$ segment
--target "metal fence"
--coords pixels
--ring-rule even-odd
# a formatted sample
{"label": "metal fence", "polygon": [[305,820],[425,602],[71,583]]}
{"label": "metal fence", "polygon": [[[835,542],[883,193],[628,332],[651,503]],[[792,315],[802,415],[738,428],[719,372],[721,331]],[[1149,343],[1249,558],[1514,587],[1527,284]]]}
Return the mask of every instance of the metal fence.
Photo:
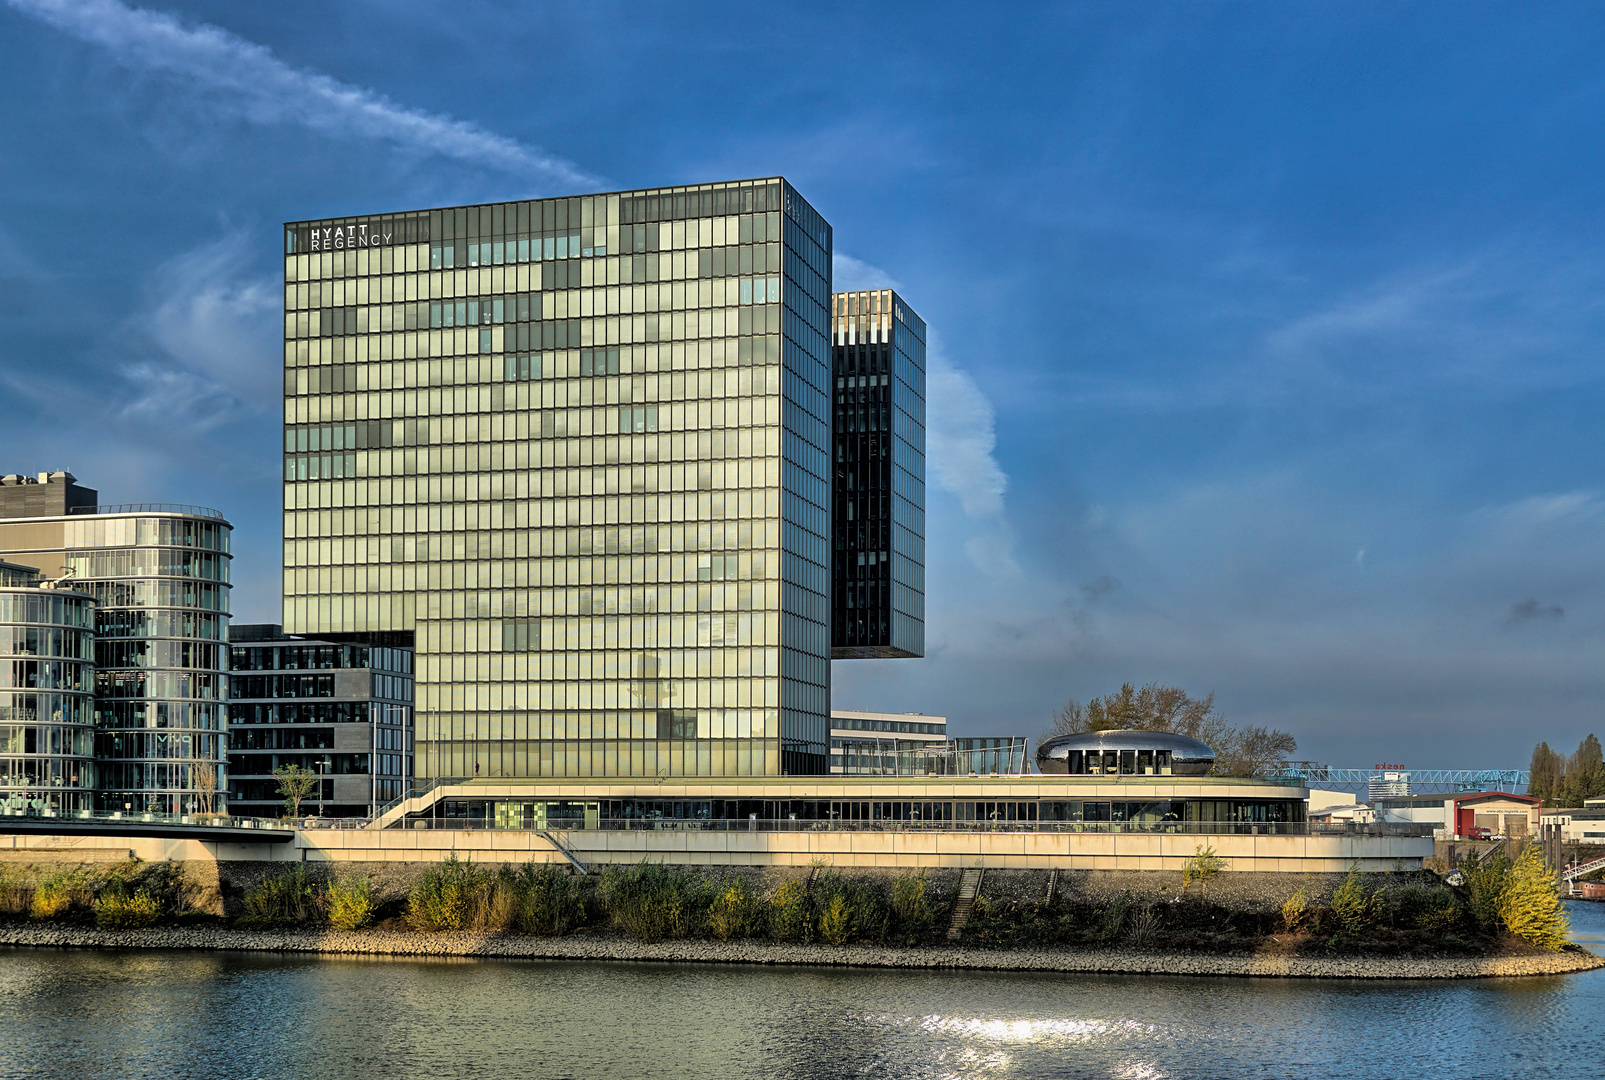
{"label": "metal fence", "polygon": [[420,816],[397,823],[391,827],[428,830],[577,831],[770,832],[953,833],[1150,834],[1311,836],[1308,822],[1156,822],[958,821],[747,819],[550,818],[530,820],[527,824],[504,824],[485,818]]}
{"label": "metal fence", "polygon": [[47,809],[0,809],[0,818],[45,822],[58,821],[77,825],[96,824],[131,826],[151,824],[205,827],[285,830],[294,827],[294,823],[283,820],[222,814],[193,813],[183,814],[132,811],[128,812],[55,811]]}

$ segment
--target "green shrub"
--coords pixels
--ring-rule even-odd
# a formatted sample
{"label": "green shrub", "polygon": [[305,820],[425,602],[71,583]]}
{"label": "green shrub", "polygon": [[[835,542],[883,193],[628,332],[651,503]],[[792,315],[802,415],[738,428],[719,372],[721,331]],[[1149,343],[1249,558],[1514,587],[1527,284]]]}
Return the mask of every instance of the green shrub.
{"label": "green shrub", "polygon": [[1491,931],[1500,925],[1499,905],[1512,865],[1502,845],[1479,859],[1474,849],[1462,861],[1460,869],[1465,877],[1469,911],[1480,927]]}
{"label": "green shrub", "polygon": [[770,932],[779,941],[792,943],[807,943],[812,937],[814,926],[810,902],[803,883],[795,878],[785,882],[770,895],[768,903]]}
{"label": "green shrub", "polygon": [[153,924],[160,914],[161,906],[157,898],[145,889],[140,889],[131,894],[119,890],[106,892],[94,903],[96,924],[100,928],[117,930],[145,928]]}
{"label": "green shrub", "polygon": [[240,921],[246,925],[271,925],[277,923],[305,923],[318,920],[321,915],[318,892],[304,863],[296,863],[276,877],[267,879],[247,890],[243,898],[244,915]]}
{"label": "green shrub", "polygon": [[475,918],[478,896],[488,883],[488,875],[469,860],[459,860],[454,851],[447,859],[425,871],[409,891],[407,902],[407,921],[415,930],[432,931],[452,931],[464,929]]}
{"label": "green shrub", "polygon": [[473,885],[469,906],[471,912],[466,921],[468,928],[483,932],[497,932],[512,929],[517,921],[522,898],[515,873],[505,865],[493,876],[487,875]]}
{"label": "green shrub", "polygon": [[585,924],[587,920],[587,903],[583,881],[554,864],[539,865],[527,864],[516,872],[515,884],[519,902],[515,917],[515,926],[522,932],[535,935],[561,935]]}
{"label": "green shrub", "polygon": [[35,885],[28,911],[32,919],[52,919],[68,913],[75,906],[88,907],[93,903],[94,893],[89,875],[80,869],[58,871]]}
{"label": "green shrub", "polygon": [[822,939],[829,944],[839,947],[844,945],[851,939],[854,927],[853,911],[852,906],[845,892],[837,891],[832,895],[821,911],[819,917],[819,932]]}
{"label": "green shrub", "polygon": [[1393,899],[1398,921],[1408,927],[1413,927],[1440,934],[1454,928],[1460,921],[1463,911],[1461,903],[1453,890],[1439,885],[1412,883],[1399,890]]}
{"label": "green shrub", "polygon": [[1338,926],[1340,936],[1350,937],[1362,934],[1373,929],[1377,923],[1381,908],[1379,896],[1367,888],[1362,879],[1356,863],[1351,869],[1343,882],[1333,894],[1329,909]]}
{"label": "green shrub", "polygon": [[352,931],[368,927],[374,922],[377,904],[372,883],[367,876],[361,874],[343,878],[336,877],[327,884],[325,895],[325,905],[329,923],[337,929]]}
{"label": "green shrub", "polygon": [[1306,888],[1301,885],[1288,899],[1281,908],[1281,917],[1284,928],[1288,933],[1296,933],[1303,924],[1308,914],[1308,893]]}
{"label": "green shrub", "polygon": [[690,870],[643,862],[633,867],[609,867],[604,873],[601,889],[603,904],[614,926],[632,938],[646,942],[690,937],[702,928],[710,899],[708,883]]}
{"label": "green shrub", "polygon": [[1134,902],[1129,892],[1106,903],[1101,911],[1098,940],[1104,943],[1112,943],[1120,938],[1126,926],[1126,921]]}
{"label": "green shrub", "polygon": [[1497,903],[1499,919],[1511,933],[1535,946],[1556,952],[1565,947],[1568,922],[1555,877],[1544,867],[1539,848],[1534,844],[1528,844],[1522,850],[1507,875],[1504,887]]}
{"label": "green shrub", "polygon": [[1145,905],[1127,918],[1127,940],[1133,945],[1139,947],[1149,947],[1156,941],[1162,927],[1162,918],[1152,905]]}
{"label": "green shrub", "polygon": [[1218,856],[1212,845],[1207,846],[1199,844],[1195,846],[1195,854],[1187,858],[1184,864],[1182,886],[1184,892],[1193,882],[1199,884],[1201,893],[1206,890],[1207,883],[1226,868],[1226,860]]}
{"label": "green shrub", "polygon": [[7,866],[0,866],[0,913],[12,915],[21,915],[27,913],[30,909],[35,888],[31,878]]}
{"label": "green shrub", "polygon": [[763,912],[758,900],[749,892],[744,879],[738,878],[717,894],[709,908],[708,918],[709,928],[717,939],[722,940],[755,936],[761,930],[763,922]]}

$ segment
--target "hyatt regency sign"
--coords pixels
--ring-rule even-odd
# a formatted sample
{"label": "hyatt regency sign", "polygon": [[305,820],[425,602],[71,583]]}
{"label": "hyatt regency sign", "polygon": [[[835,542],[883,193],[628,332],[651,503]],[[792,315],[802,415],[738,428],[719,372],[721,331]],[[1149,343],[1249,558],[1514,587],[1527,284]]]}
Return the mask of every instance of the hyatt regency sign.
{"label": "hyatt regency sign", "polygon": [[392,232],[380,232],[377,228],[370,232],[366,223],[339,227],[309,229],[310,251],[325,251],[388,246],[392,243]]}

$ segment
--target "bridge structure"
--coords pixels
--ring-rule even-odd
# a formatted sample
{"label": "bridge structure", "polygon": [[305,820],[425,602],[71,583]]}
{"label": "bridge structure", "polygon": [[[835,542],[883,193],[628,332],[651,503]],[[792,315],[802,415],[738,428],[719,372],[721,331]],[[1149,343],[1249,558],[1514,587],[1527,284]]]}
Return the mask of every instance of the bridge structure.
{"label": "bridge structure", "polygon": [[1314,762],[1293,762],[1272,776],[1303,780],[1308,786],[1344,789],[1369,788],[1373,785],[1400,785],[1410,794],[1446,794],[1480,791],[1524,792],[1530,780],[1530,771],[1521,769],[1446,770],[1442,769],[1415,769],[1392,766],[1364,768],[1345,768],[1325,766]]}

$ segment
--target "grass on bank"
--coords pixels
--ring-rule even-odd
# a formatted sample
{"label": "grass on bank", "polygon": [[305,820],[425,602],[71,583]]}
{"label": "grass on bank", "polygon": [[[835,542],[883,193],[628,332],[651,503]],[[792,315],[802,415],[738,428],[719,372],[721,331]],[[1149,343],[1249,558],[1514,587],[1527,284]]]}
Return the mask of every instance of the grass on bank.
{"label": "grass on bank", "polygon": [[[386,891],[362,872],[316,880],[305,864],[293,864],[244,891],[235,925],[244,928],[321,925],[356,931],[379,924],[427,932],[460,930],[556,937],[581,930],[614,931],[641,942],[702,938],[790,943],[920,945],[942,941],[954,899],[953,886],[935,889],[923,874],[854,876],[828,870],[785,880],[765,892],[739,874],[651,863],[608,867],[600,877],[578,877],[556,864],[484,867],[455,855],[427,869],[405,892]],[[1363,874],[1353,869],[1324,905],[1313,902],[1308,887],[1300,884],[1275,911],[1255,912],[1232,909],[1188,888],[1166,902],[1151,902],[1126,894],[1104,899],[1062,897],[1052,904],[979,896],[962,939],[968,945],[999,948],[1110,946],[1212,951],[1280,950],[1491,953],[1513,940],[1547,951],[1565,947],[1566,918],[1555,878],[1545,872],[1538,850],[1529,846],[1513,863],[1500,852],[1462,864],[1466,884],[1453,888],[1429,873]],[[199,890],[185,880],[179,864],[129,862],[112,867],[33,872],[0,865],[0,915],[124,929],[204,918],[195,908]],[[1183,886],[1212,879],[1220,870],[1189,874]]]}

